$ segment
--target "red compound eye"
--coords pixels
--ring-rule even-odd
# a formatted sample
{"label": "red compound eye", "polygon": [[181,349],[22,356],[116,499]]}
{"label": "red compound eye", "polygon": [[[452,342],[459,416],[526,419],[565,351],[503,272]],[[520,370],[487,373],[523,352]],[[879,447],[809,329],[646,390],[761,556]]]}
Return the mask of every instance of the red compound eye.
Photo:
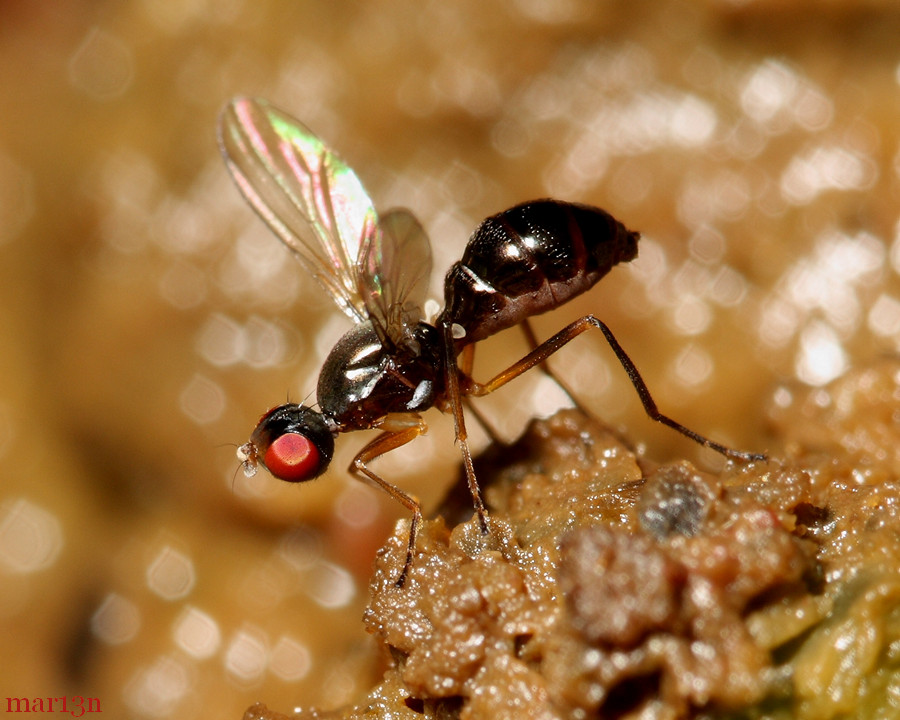
{"label": "red compound eye", "polygon": [[264,464],[271,474],[279,479],[290,482],[301,482],[317,476],[321,461],[320,452],[313,442],[303,435],[292,432],[288,432],[279,436],[270,444],[265,453]]}

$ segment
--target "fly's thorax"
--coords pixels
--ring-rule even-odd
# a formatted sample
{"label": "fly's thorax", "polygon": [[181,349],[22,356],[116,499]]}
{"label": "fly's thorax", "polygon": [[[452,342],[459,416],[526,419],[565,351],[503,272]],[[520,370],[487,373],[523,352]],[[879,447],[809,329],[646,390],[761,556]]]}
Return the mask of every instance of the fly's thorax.
{"label": "fly's thorax", "polygon": [[370,321],[356,326],[339,340],[326,359],[320,372],[317,391],[318,403],[323,413],[343,430],[372,428],[386,414],[424,411],[434,405],[436,397],[443,393],[443,372],[440,335],[434,326],[420,322],[410,330],[409,337],[399,344],[383,342]]}

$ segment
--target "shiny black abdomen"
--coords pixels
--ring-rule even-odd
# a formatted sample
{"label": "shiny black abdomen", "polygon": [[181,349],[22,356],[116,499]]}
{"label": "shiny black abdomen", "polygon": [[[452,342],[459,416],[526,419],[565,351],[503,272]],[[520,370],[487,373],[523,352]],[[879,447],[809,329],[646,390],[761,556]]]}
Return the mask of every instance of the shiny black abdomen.
{"label": "shiny black abdomen", "polygon": [[321,412],[342,429],[365,429],[371,427],[381,418],[390,413],[417,412],[429,409],[444,390],[444,376],[440,340],[437,330],[431,325],[420,323],[413,328],[409,342],[404,346],[384,347],[370,321],[356,326],[341,338],[326,358],[319,375],[317,396]]}
{"label": "shiny black abdomen", "polygon": [[458,342],[458,347],[480,340],[520,322],[530,316],[549,311],[590,288],[616,264],[636,258],[639,234],[629,230],[600,208],[551,200],[540,200],[522,204],[486,219],[472,235],[461,260],[452,266],[445,279],[445,307],[437,324],[451,323],[460,326],[466,333]]}

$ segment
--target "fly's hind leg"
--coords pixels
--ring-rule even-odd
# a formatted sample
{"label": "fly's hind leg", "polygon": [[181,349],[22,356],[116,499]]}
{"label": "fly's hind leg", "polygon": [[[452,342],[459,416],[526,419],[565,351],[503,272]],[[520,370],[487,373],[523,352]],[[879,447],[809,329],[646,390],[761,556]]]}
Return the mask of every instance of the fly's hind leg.
{"label": "fly's hind leg", "polygon": [[[578,411],[583,415],[604,428],[620,442],[631,450],[635,451],[633,443],[616,428],[603,421],[593,412],[582,404],[578,396],[566,382],[558,375],[551,368],[547,359],[537,365],[563,392]],[[537,350],[541,344],[537,337],[529,320],[525,319],[519,324],[525,336],[531,351]]]}
{"label": "fly's hind leg", "polygon": [[[574,406],[584,415],[593,418],[592,414],[580,403],[576,395],[572,390],[552,369],[547,362],[543,361],[539,365],[540,369],[560,388]],[[467,409],[475,418],[490,438],[493,444],[498,445],[503,444],[503,439],[493,426],[467,395],[463,394],[462,401]],[[459,371],[465,378],[470,379],[473,371],[475,343],[464,347],[457,361],[457,367]],[[519,324],[522,330],[530,350],[535,350],[540,344],[530,322],[526,319]]]}
{"label": "fly's hind leg", "polygon": [[744,461],[765,460],[766,456],[762,454],[738,451],[711,440],[690,429],[659,411],[646,384],[632,361],[618,342],[607,325],[595,317],[588,315],[572,323],[538,346],[517,362],[487,382],[482,384],[472,382],[467,388],[467,394],[478,396],[490,393],[535,366],[543,363],[549,357],[583,332],[591,328],[599,328],[627,374],[641,401],[645,411],[650,418],[668,426],[696,442],[717,452],[730,459]]}
{"label": "fly's hind leg", "polygon": [[368,467],[368,463],[385,454],[406,444],[425,432],[425,423],[418,418],[418,424],[413,424],[396,431],[385,431],[364,447],[356,456],[350,466],[349,471],[356,476],[363,476],[372,482],[409,510],[413,515],[411,523],[406,558],[403,568],[395,583],[398,588],[403,586],[411,566],[414,554],[417,531],[422,519],[421,507],[417,499],[380,477]]}
{"label": "fly's hind leg", "polygon": [[[552,380],[564,393],[578,410],[583,414],[589,417],[593,417],[591,413],[581,404],[577,396],[567,383],[554,372],[545,358],[539,365],[540,370]],[[540,347],[540,343],[529,320],[525,319],[519,324],[527,341],[530,351],[535,351]]]}

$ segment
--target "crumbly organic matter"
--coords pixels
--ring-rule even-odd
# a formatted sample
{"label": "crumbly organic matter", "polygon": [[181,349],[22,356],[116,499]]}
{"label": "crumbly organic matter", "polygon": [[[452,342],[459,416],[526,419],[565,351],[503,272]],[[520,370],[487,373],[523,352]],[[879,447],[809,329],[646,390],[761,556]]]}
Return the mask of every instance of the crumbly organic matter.
{"label": "crumbly organic matter", "polygon": [[[298,711],[295,717],[517,719],[755,717],[814,719],[888,717],[900,690],[897,648],[900,643],[900,487],[895,468],[900,429],[895,410],[900,393],[900,362],[888,360],[847,375],[830,388],[783,394],[771,417],[788,450],[764,462],[729,466],[719,473],[702,472],[685,461],[656,465],[638,457],[602,425],[573,410],[533,423],[518,443],[482,458],[478,470],[491,511],[491,533],[483,537],[474,518],[449,527],[441,517],[454,518],[458,508],[451,502],[421,529],[414,565],[403,588],[394,586],[404,560],[407,526],[401,524],[379,555],[364,625],[383,649],[387,668],[380,683],[354,706],[339,712]],[[273,720],[285,717],[254,705],[245,718]]]}

